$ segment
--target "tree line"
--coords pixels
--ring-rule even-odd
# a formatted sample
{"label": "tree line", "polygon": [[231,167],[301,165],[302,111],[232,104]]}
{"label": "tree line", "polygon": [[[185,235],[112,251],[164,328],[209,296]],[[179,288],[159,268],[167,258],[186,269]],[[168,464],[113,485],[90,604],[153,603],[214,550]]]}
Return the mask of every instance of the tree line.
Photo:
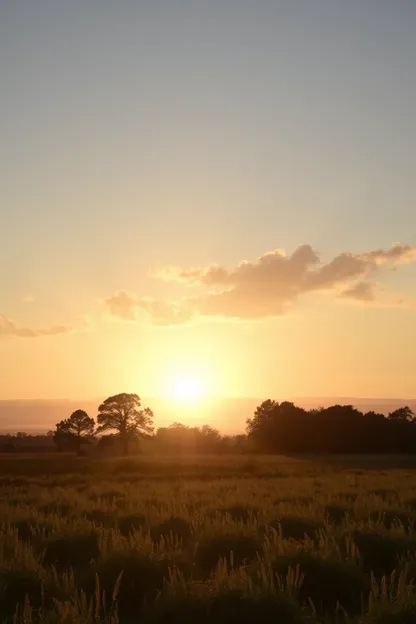
{"label": "tree line", "polygon": [[154,433],[152,409],[142,407],[140,397],[136,394],[123,393],[108,398],[99,406],[96,421],[83,410],[76,410],[67,418],[56,424],[56,428],[45,436],[30,436],[20,431],[16,436],[1,436],[3,451],[11,452],[20,448],[46,450],[52,439],[57,450],[81,453],[83,448],[94,443],[99,450],[118,448],[122,455],[139,450],[139,440],[147,439],[152,449],[172,453],[300,453],[316,454],[343,453],[416,453],[416,416],[407,405],[391,412],[387,416],[373,411],[363,413],[350,405],[334,405],[329,407],[308,410],[286,401],[280,403],[269,398],[257,407],[253,416],[246,421],[246,434],[231,436],[222,436],[218,430],[208,425],[200,427],[188,426],[177,422],[167,427],[161,427]]}
{"label": "tree line", "polygon": [[256,410],[253,418],[247,420],[247,436],[255,450],[264,453],[314,453],[318,454],[343,453],[416,453],[416,416],[409,407],[405,406],[390,412],[388,416],[372,411],[364,413],[349,405],[335,405],[325,408],[306,410],[290,402],[279,402],[272,400],[266,400]]}

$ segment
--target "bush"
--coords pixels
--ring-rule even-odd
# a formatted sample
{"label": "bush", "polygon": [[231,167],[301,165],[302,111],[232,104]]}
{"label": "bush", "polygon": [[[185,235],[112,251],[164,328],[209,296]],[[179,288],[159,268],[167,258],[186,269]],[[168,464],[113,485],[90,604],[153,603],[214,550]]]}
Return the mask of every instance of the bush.
{"label": "bush", "polygon": [[351,514],[351,508],[345,505],[339,504],[330,504],[325,506],[325,512],[327,516],[329,522],[335,525],[339,525],[343,523],[347,516]]}
{"label": "bush", "polygon": [[209,514],[213,517],[217,516],[218,514],[223,516],[228,515],[233,521],[237,522],[248,523],[251,519],[256,517],[260,513],[260,509],[256,507],[248,505],[244,506],[236,505],[238,506],[219,508],[213,511]]}
{"label": "bush", "polygon": [[202,595],[170,596],[163,596],[143,615],[142,624],[169,624],[179,622],[183,624],[213,624],[250,624],[257,622],[264,624],[276,624],[280,622],[287,624],[302,624],[303,619],[299,608],[289,596],[282,594],[258,596],[252,595],[245,595],[241,590],[233,589],[215,591],[207,584],[207,589]]}
{"label": "bush", "polygon": [[88,564],[92,560],[97,558],[99,553],[99,543],[98,534],[94,532],[88,533],[80,533],[58,536],[51,538],[46,542],[44,550],[44,563],[47,565],[52,565],[60,570],[71,567],[77,567]]}
{"label": "bush", "polygon": [[150,532],[151,539],[155,542],[159,542],[163,536],[163,538],[168,538],[179,539],[185,542],[191,537],[192,533],[191,525],[181,517],[171,516],[170,518],[155,526],[151,527]]}
{"label": "bush", "polygon": [[415,521],[415,516],[413,513],[400,510],[388,509],[383,511],[375,510],[370,513],[370,519],[374,521],[379,522],[389,529],[395,526],[402,526],[407,529],[410,527],[412,527]]}
{"label": "bush", "polygon": [[398,565],[398,558],[408,552],[414,553],[416,549],[416,542],[411,538],[404,536],[397,536],[392,534],[379,532],[367,529],[353,531],[350,535],[356,544],[362,559],[364,567],[367,571],[371,571],[377,576],[389,575]]}
{"label": "bush", "polygon": [[335,559],[323,558],[317,553],[300,550],[294,554],[279,557],[273,564],[273,571],[285,577],[289,568],[296,570],[297,566],[304,577],[300,590],[299,599],[304,605],[311,601],[319,614],[335,612],[340,604],[349,614],[358,614],[361,610],[362,603],[367,600],[371,590],[371,584],[369,579],[359,567],[349,562],[345,562]]}
{"label": "bush", "polygon": [[118,518],[117,525],[122,535],[126,537],[133,531],[138,530],[146,525],[147,520],[145,516],[141,514],[132,514],[124,516]]}
{"label": "bush", "polygon": [[323,522],[319,522],[311,518],[303,517],[281,516],[268,523],[268,525],[280,533],[281,532],[283,538],[288,539],[293,539],[299,541],[305,540],[305,536],[312,539],[316,538],[319,532],[325,528],[325,524]]}
{"label": "bush", "polygon": [[12,522],[11,525],[12,527],[17,530],[18,539],[24,542],[28,542],[32,541],[35,534],[43,532],[48,534],[53,532],[54,527],[52,523],[48,522],[38,522],[34,520],[30,519],[23,519]]}
{"label": "bush", "polygon": [[414,624],[416,621],[416,602],[414,596],[407,599],[390,602],[385,601],[382,603],[374,606],[362,621],[363,624]]}
{"label": "bush", "polygon": [[107,604],[110,604],[117,581],[122,573],[121,580],[117,596],[118,611],[121,623],[128,621],[136,621],[141,607],[144,601],[150,601],[154,599],[158,591],[162,588],[164,579],[168,577],[169,569],[168,562],[164,560],[159,560],[134,552],[124,554],[113,554],[101,561],[89,571],[86,577],[80,577],[80,588],[84,589],[88,595],[93,596],[95,588],[95,575],[98,574],[101,590],[105,591]]}
{"label": "bush", "polygon": [[60,503],[50,502],[52,503],[47,503],[40,506],[39,510],[46,515],[55,514],[59,516],[65,517],[69,516],[73,509],[71,505],[64,503]]}
{"label": "bush", "polygon": [[89,521],[94,523],[95,525],[102,526],[105,528],[112,528],[114,525],[114,521],[113,516],[106,511],[102,509],[93,509],[86,512],[85,516]]}
{"label": "bush", "polygon": [[42,582],[37,572],[24,570],[0,570],[0,613],[1,621],[11,622],[17,607],[23,605],[27,596],[32,608],[37,609],[41,606],[43,589],[42,588]]}
{"label": "bush", "polygon": [[254,559],[256,555],[262,548],[262,544],[259,540],[252,536],[235,534],[224,534],[215,536],[202,538],[197,545],[195,553],[195,560],[203,572],[207,574],[211,572],[217,565],[220,559],[225,559],[229,565],[239,566],[246,562]]}

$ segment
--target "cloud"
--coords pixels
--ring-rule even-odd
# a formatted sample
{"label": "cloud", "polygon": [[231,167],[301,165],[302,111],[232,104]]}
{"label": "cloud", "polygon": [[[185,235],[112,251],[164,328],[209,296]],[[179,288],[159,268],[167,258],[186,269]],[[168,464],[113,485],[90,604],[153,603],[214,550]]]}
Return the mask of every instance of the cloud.
{"label": "cloud", "polygon": [[104,303],[110,314],[114,317],[127,321],[136,321],[136,315],[137,299],[132,295],[123,290],[121,290],[116,292],[111,296],[104,299]]}
{"label": "cloud", "polygon": [[22,298],[23,303],[33,303],[34,301],[34,297],[31,295],[27,295]]}
{"label": "cloud", "polygon": [[0,314],[0,339],[9,337],[30,338],[34,338],[44,336],[51,336],[61,334],[65,334],[71,332],[73,328],[66,326],[53,326],[49,328],[35,329],[17,326],[12,320]]}
{"label": "cloud", "polygon": [[183,303],[176,304],[172,302],[166,302],[158,301],[150,297],[143,297],[139,298],[121,289],[103,300],[111,316],[124,321],[136,321],[138,309],[142,309],[149,313],[155,324],[160,325],[182,324],[189,320],[192,315],[191,308]]}
{"label": "cloud", "polygon": [[347,298],[367,303],[373,302],[376,298],[375,294],[376,284],[371,282],[358,282],[358,283],[346,289],[340,293],[340,297]]}
{"label": "cloud", "polygon": [[215,264],[204,267],[167,267],[152,275],[165,280],[177,281],[189,286],[208,287],[208,292],[195,296],[184,297],[180,302],[161,302],[120,291],[104,300],[111,314],[125,320],[135,320],[138,308],[146,310],[157,324],[183,323],[196,316],[244,319],[258,319],[274,317],[284,314],[300,297],[312,293],[324,292],[358,301],[376,302],[374,282],[366,280],[380,274],[383,270],[396,268],[399,264],[416,262],[416,246],[395,244],[390,248],[372,250],[356,254],[348,252],[340,253],[326,263],[322,263],[318,253],[308,244],[301,245],[290,255],[279,249],[269,251],[258,258],[255,262],[243,261],[231,269]]}

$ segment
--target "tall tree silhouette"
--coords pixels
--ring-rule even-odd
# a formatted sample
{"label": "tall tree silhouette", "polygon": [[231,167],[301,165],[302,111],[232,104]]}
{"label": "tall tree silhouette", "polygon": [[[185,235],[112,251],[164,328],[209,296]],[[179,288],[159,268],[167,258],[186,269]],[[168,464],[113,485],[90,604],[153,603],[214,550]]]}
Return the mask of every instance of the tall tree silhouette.
{"label": "tall tree silhouette", "polygon": [[97,433],[108,431],[117,431],[119,437],[121,442],[123,455],[127,454],[129,440],[135,437],[152,434],[153,430],[153,411],[149,408],[142,408],[140,397],[136,394],[122,393],[108,398],[99,406],[98,410],[97,421],[99,425],[97,429]]}
{"label": "tall tree silhouette", "polygon": [[413,421],[415,417],[414,413],[409,406],[405,406],[397,409],[389,413],[388,419],[395,421]]}
{"label": "tall tree silhouette", "polygon": [[56,429],[54,433],[54,440],[58,447],[61,448],[66,444],[75,448],[78,454],[80,451],[81,445],[84,440],[90,440],[94,434],[95,421],[83,410],[79,409],[72,413],[70,417],[61,421],[56,424]]}

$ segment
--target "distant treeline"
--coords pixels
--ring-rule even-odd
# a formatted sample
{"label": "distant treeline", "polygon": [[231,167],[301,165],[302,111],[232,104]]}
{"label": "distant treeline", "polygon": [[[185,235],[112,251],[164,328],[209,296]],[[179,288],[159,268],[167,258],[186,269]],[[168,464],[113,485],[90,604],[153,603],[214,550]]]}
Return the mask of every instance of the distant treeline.
{"label": "distant treeline", "polygon": [[253,449],[266,453],[315,453],[319,454],[338,453],[416,453],[416,424],[415,415],[408,406],[397,409],[387,416],[371,411],[362,413],[351,405],[335,405],[325,408],[306,410],[288,402],[279,403],[268,399],[257,408],[253,418],[247,421],[247,436]]}
{"label": "distant treeline", "polygon": [[[349,405],[335,405],[325,408],[306,410],[291,403],[268,400],[258,406],[252,418],[247,420],[245,434],[223,437],[218,430],[208,425],[193,427],[178,423],[152,431],[149,425],[144,432],[139,426],[118,431],[114,425],[106,430],[116,429],[116,433],[100,434],[94,431],[94,420],[80,410],[72,414],[67,420],[57,424],[57,428],[46,435],[31,435],[21,432],[14,435],[0,435],[0,448],[2,452],[49,452],[53,450],[75,452],[89,455],[94,453],[108,455],[125,453],[127,448],[129,453],[149,452],[176,453],[274,453],[299,454],[382,453],[386,454],[416,453],[416,416],[408,406],[397,409],[387,416],[371,411],[364,413]],[[134,395],[116,395],[124,398],[122,402]]]}

